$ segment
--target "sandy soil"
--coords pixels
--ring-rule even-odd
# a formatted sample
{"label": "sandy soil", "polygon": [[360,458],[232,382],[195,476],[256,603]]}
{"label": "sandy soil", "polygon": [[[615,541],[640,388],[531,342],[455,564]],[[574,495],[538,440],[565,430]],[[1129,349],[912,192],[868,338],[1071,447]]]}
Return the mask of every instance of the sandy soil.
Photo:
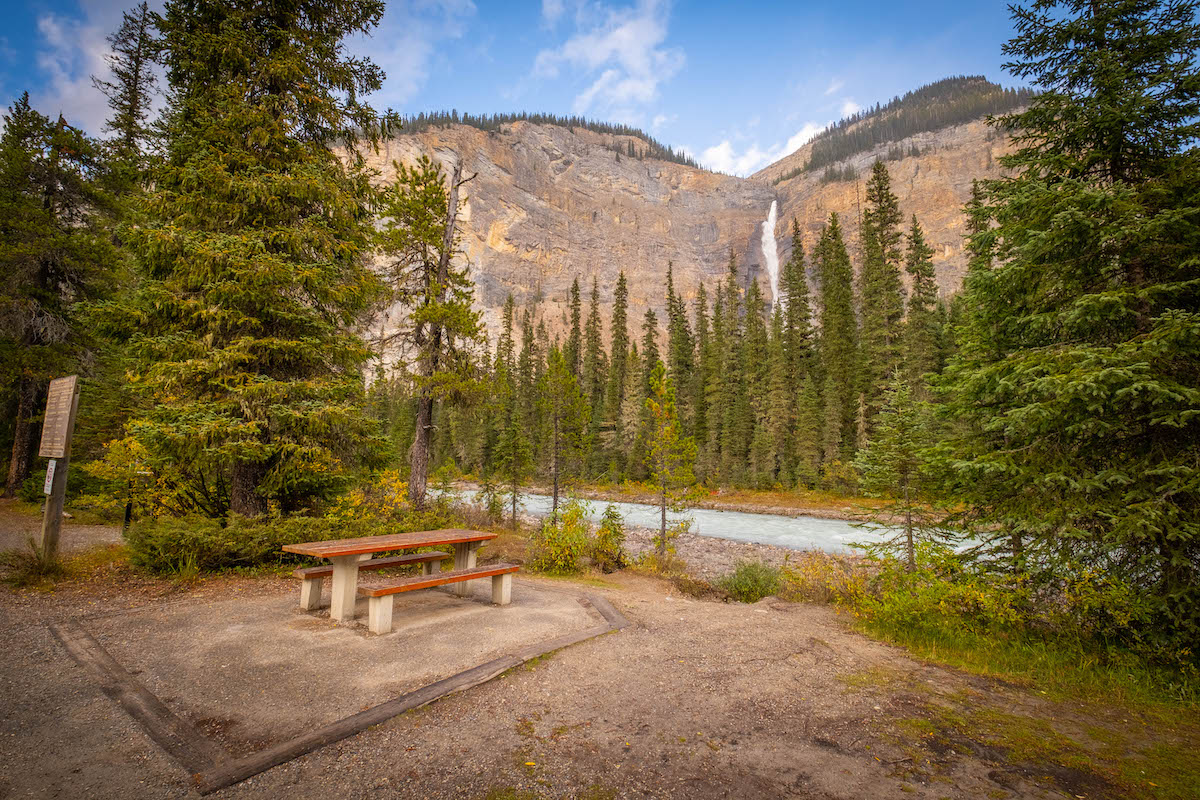
{"label": "sandy soil", "polygon": [[[547,580],[544,584],[604,595],[631,621],[631,626],[567,649],[223,790],[216,797],[594,798],[976,798],[1117,797],[1110,787],[1074,772],[1011,763],[1003,751],[966,738],[925,742],[905,737],[905,723],[962,703],[995,703],[1048,715],[1053,712],[1026,693],[914,661],[902,652],[855,633],[828,607],[765,600],[753,605],[704,602],[681,596],[661,579],[619,573],[577,583]],[[214,599],[235,593],[270,602],[296,591],[285,579],[214,579],[187,586],[140,577],[117,563],[89,580],[61,583],[52,591],[0,589],[0,635],[5,643],[5,667],[0,673],[0,797],[178,797],[194,795],[188,776],[70,660],[46,627],[51,621],[137,609],[205,617]],[[254,717],[253,702],[241,701],[237,713]]]}

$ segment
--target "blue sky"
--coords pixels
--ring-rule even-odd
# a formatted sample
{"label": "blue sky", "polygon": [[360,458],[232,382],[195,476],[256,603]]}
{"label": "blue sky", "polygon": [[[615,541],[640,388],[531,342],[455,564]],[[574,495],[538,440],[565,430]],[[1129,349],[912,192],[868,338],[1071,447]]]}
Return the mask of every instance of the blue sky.
{"label": "blue sky", "polygon": [[[574,114],[640,126],[665,143],[686,149],[708,167],[745,175],[795,149],[817,130],[851,112],[951,74],[981,74],[1010,86],[1014,81],[1002,72],[1000,47],[1013,31],[1004,2],[879,2],[873,1],[726,3],[679,0],[545,0],[523,3],[458,0],[392,1],[376,34],[353,45],[383,66],[389,77],[372,104],[408,113],[455,108],[472,113],[519,110]],[[50,115],[61,110],[69,120],[99,134],[106,110],[103,97],[91,87],[91,74],[104,74],[105,38],[133,0],[51,0],[37,3],[3,0],[6,24],[0,31],[0,89],[6,106],[21,90],[29,89],[36,108]]]}

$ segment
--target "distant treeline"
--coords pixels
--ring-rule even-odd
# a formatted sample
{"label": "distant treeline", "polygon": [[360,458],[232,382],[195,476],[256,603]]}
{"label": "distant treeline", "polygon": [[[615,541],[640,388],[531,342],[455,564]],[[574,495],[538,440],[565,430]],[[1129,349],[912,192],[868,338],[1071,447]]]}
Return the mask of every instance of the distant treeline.
{"label": "distant treeline", "polygon": [[658,141],[642,130],[631,126],[596,121],[577,116],[561,116],[545,113],[535,113],[523,112],[474,115],[452,111],[422,112],[418,114],[393,116],[385,123],[384,132],[389,135],[418,133],[431,128],[462,124],[486,131],[498,131],[505,125],[520,121],[543,125],[555,125],[571,129],[580,128],[607,135],[636,137],[645,143],[645,147],[627,146],[612,149],[620,155],[641,160],[646,158],[662,160],[697,168],[697,162],[688,155]]}
{"label": "distant treeline", "polygon": [[843,119],[813,139],[811,157],[807,164],[789,171],[774,180],[775,185],[805,173],[829,167],[856,154],[869,151],[882,144],[900,141],[914,135],[968,122],[993,114],[1002,114],[1027,104],[1033,98],[1033,92],[1027,88],[1007,89],[988,81],[982,76],[957,76],[938,81],[895,98],[885,105],[880,104]]}

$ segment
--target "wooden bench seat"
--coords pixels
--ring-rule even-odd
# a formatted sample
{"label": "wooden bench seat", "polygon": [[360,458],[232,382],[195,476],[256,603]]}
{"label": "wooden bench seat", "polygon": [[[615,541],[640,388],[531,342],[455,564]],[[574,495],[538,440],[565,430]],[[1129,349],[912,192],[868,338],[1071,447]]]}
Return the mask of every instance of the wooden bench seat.
{"label": "wooden bench seat", "polygon": [[387,583],[359,584],[358,594],[369,598],[369,628],[371,632],[379,634],[390,632],[392,625],[393,599],[395,594],[484,578],[492,578],[492,602],[498,605],[508,605],[511,600],[511,575],[519,570],[519,566],[514,564],[495,564],[450,571],[432,575],[420,575],[403,578]]}
{"label": "wooden bench seat", "polygon": [[[370,571],[418,564],[422,564],[425,576],[440,571],[440,562],[452,557],[449,553],[436,551],[435,552],[413,553],[390,557],[372,559],[360,562],[357,566],[358,571]],[[334,568],[331,564],[312,567],[300,568],[293,571],[293,576],[302,580],[300,603],[301,608],[305,610],[316,610],[320,605],[322,580],[333,575]]]}

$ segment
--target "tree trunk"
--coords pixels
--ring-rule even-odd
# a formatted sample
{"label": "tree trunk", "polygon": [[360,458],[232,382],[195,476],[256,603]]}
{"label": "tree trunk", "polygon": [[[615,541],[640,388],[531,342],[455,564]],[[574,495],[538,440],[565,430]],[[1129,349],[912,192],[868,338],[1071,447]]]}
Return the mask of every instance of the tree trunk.
{"label": "tree trunk", "polygon": [[[418,403],[417,422],[410,454],[409,499],[414,508],[423,508],[427,487],[433,399],[429,387],[424,385]],[[426,304],[440,304],[444,301],[451,260],[453,255],[454,235],[457,220],[461,165],[461,159],[454,166],[451,173],[447,212],[443,233],[443,240],[437,268],[437,293],[435,297],[427,297]],[[430,380],[437,372],[440,362],[442,339],[442,329],[440,324],[434,323],[430,329],[429,340],[421,360],[421,375]]]}
{"label": "tree trunk", "polygon": [[230,510],[236,514],[251,518],[264,515],[268,510],[267,498],[257,491],[267,473],[267,464],[263,462],[235,462],[232,470]]}
{"label": "tree trunk", "polygon": [[667,553],[666,526],[667,500],[667,494],[666,483],[661,484],[660,501],[660,539],[658,548],[660,559],[666,558]]}
{"label": "tree trunk", "polygon": [[34,419],[37,415],[42,398],[41,384],[35,377],[23,374],[19,380],[17,413],[14,425],[13,446],[7,479],[3,496],[11,499],[30,474],[34,460],[40,426]]}
{"label": "tree trunk", "polygon": [[912,511],[909,488],[907,484],[904,491],[905,501],[905,529],[907,544],[907,569],[910,573],[915,570],[915,550],[913,532]]}
{"label": "tree trunk", "polygon": [[418,404],[414,440],[409,452],[410,460],[410,473],[408,491],[409,501],[417,511],[423,508],[427,489],[429,456],[429,449],[432,420],[433,399],[426,388],[418,398]]}
{"label": "tree trunk", "polygon": [[557,517],[557,512],[559,495],[559,421],[557,415],[554,420],[553,463],[552,467],[553,481],[552,514],[553,519]]}

